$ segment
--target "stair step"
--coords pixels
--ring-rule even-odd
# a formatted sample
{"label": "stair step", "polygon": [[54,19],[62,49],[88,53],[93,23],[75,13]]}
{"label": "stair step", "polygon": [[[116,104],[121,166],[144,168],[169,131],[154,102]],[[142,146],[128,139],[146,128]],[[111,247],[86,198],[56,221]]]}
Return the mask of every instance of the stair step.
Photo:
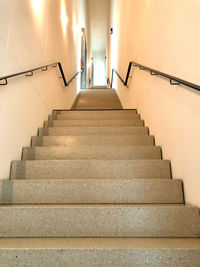
{"label": "stair step", "polygon": [[175,267],[199,267],[200,257],[200,238],[0,238],[0,256],[2,266],[19,267],[25,266],[50,267],[60,266],[75,267],[97,267],[101,266],[112,267],[120,267],[124,266],[129,267],[141,267],[145,266],[152,267],[158,266],[163,267],[168,266]]}
{"label": "stair step", "polygon": [[103,179],[105,180],[95,179],[89,179],[51,180],[7,180],[0,181],[0,204],[63,204],[96,203],[140,203],[183,203],[182,181],[178,180],[164,179],[141,180],[133,179],[128,180],[116,179]]}
{"label": "stair step", "polygon": [[105,136],[99,135],[85,135],[83,136],[56,136],[32,137],[32,146],[63,146],[72,145],[76,147],[79,146],[83,145],[98,146],[120,146],[124,145],[125,146],[132,145],[153,146],[154,144],[154,137],[152,136],[138,135],[121,135],[123,136],[117,135],[103,135]]}
{"label": "stair step", "polygon": [[37,179],[170,179],[171,177],[170,162],[166,160],[34,160],[29,161],[13,161],[11,171],[11,179],[18,179],[23,180],[28,179],[32,180]]}
{"label": "stair step", "polygon": [[109,120],[118,119],[116,120],[130,119],[135,120],[140,119],[140,115],[136,113],[116,113],[108,114],[110,113],[103,114],[105,113],[95,114],[91,113],[87,114],[80,114],[76,112],[73,114],[65,114],[51,115],[49,116],[49,120],[57,119],[58,120]]}
{"label": "stair step", "polygon": [[122,204],[84,204],[79,205],[75,204],[61,205],[22,205],[0,206],[0,237],[200,237],[199,218],[199,208],[177,204],[170,205],[166,204],[150,204],[146,205]]}
{"label": "stair step", "polygon": [[148,128],[146,127],[87,127],[81,126],[83,127],[55,127],[43,128],[39,128],[39,136],[49,136],[47,135],[53,136],[57,136],[76,135],[148,135]]}
{"label": "stair step", "polygon": [[105,126],[109,127],[116,126],[144,126],[144,121],[142,120],[137,119],[135,120],[122,120],[118,119],[120,120],[51,120],[45,121],[44,126],[45,127],[56,127],[75,126],[99,126],[97,127]]}
{"label": "stair step", "polygon": [[61,147],[55,146],[57,147],[28,147],[23,149],[23,155],[22,160],[43,160],[47,159],[52,160],[50,159],[56,160],[61,159],[161,159],[161,151],[160,147],[150,146],[91,146],[82,146],[78,147],[70,146],[59,146]]}
{"label": "stair step", "polygon": [[120,117],[121,114],[137,114],[137,111],[135,110],[91,110],[72,110],[54,110],[53,113],[53,115],[57,114],[68,115],[72,115],[76,114],[83,115],[88,115],[88,114],[93,116],[98,115],[103,116],[100,114],[109,115],[107,116],[113,115],[114,117],[117,113]]}

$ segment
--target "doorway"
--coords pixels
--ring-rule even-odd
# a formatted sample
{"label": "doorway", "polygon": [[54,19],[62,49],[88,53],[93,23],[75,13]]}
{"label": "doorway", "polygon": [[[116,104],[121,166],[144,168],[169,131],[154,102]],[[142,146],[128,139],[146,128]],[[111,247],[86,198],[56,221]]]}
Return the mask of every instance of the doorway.
{"label": "doorway", "polygon": [[107,85],[106,68],[106,55],[105,51],[95,51],[97,52],[93,52],[93,86],[105,86]]}
{"label": "doorway", "polygon": [[85,28],[82,28],[81,35],[81,63],[80,61],[82,71],[81,74],[81,89],[86,89],[87,87],[87,47],[86,36],[86,32]]}

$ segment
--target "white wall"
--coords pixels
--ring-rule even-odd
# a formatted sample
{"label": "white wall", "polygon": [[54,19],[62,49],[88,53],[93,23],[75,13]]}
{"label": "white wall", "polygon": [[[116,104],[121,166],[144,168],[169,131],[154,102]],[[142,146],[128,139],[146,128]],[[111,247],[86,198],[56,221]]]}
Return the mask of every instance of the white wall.
{"label": "white wall", "polygon": [[[198,0],[130,0],[112,0],[112,25],[114,29],[111,48],[112,54],[112,67],[116,68],[121,75],[125,78],[126,73],[129,61],[134,61],[161,71],[184,79],[200,85],[200,77],[199,73],[200,57],[199,49],[200,45],[200,35],[198,34],[200,22],[200,1]],[[167,80],[155,76],[151,76],[146,72],[135,69],[133,77],[129,82],[128,88],[124,88],[118,79],[115,79],[115,85],[124,108],[137,108],[142,117],[150,129],[151,134],[155,135],[156,144],[162,146],[164,159],[171,159],[173,176],[175,178],[183,179],[185,191],[186,201],[193,204],[200,206],[200,104],[200,93],[183,86],[170,86]]]}
{"label": "white wall", "polygon": [[[80,49],[81,27],[85,27],[85,7],[84,0],[63,0],[59,1],[51,0],[0,0],[0,56],[1,62],[0,73],[0,77],[9,74],[29,69],[57,61],[62,63],[67,80],[80,68]],[[1,125],[0,136],[0,179],[8,178],[10,165],[11,160],[18,160],[21,156],[22,147],[30,145],[31,135],[36,135],[38,127],[42,126],[43,122],[54,109],[58,108],[70,108],[76,96],[78,80],[73,82],[69,87],[64,87],[58,70],[53,68],[46,72],[36,72],[33,77],[21,77],[9,79],[9,85],[0,87],[0,121]]]}

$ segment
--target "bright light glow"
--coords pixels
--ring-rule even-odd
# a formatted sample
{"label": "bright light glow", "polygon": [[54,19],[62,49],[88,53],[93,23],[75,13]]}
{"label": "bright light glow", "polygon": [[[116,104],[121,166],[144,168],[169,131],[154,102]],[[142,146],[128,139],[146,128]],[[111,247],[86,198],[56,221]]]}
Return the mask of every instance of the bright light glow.
{"label": "bright light glow", "polygon": [[92,64],[92,60],[90,60],[87,65],[88,69],[90,68]]}
{"label": "bright light glow", "polygon": [[43,0],[31,0],[31,3],[35,13],[38,15],[40,15],[42,8]]}
{"label": "bright light glow", "polygon": [[103,53],[98,53],[98,52],[92,56],[94,56],[93,65],[94,63],[94,81],[94,85],[105,85],[106,83],[106,71],[105,58],[105,54]]}
{"label": "bright light glow", "polygon": [[66,35],[66,34],[68,19],[66,12],[65,3],[66,2],[62,1],[61,6],[61,19],[62,27],[64,35]]}
{"label": "bright light glow", "polygon": [[42,18],[43,8],[44,1],[42,0],[31,0],[32,9],[33,9],[35,17],[36,17],[39,22],[41,22]]}
{"label": "bright light glow", "polygon": [[75,17],[74,15],[73,20],[73,30],[74,40],[76,41],[77,38],[78,28]]}

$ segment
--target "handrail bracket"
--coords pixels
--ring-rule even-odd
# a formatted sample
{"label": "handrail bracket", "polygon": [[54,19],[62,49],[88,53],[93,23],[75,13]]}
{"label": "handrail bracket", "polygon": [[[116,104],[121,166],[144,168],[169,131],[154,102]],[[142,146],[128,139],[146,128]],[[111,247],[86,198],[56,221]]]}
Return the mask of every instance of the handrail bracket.
{"label": "handrail bracket", "polygon": [[170,79],[170,84],[173,85],[180,85],[180,82],[177,82],[172,79]]}
{"label": "handrail bracket", "polygon": [[4,80],[4,83],[0,83],[0,86],[4,86],[8,84],[7,78],[1,80]]}
{"label": "handrail bracket", "polygon": [[48,67],[46,66],[42,69],[40,70],[43,71],[47,71],[48,69]]}
{"label": "handrail bracket", "polygon": [[32,76],[33,76],[33,71],[28,72],[31,74],[26,74],[27,77]]}
{"label": "handrail bracket", "polygon": [[159,74],[152,71],[150,71],[150,74],[153,76],[155,76]]}

